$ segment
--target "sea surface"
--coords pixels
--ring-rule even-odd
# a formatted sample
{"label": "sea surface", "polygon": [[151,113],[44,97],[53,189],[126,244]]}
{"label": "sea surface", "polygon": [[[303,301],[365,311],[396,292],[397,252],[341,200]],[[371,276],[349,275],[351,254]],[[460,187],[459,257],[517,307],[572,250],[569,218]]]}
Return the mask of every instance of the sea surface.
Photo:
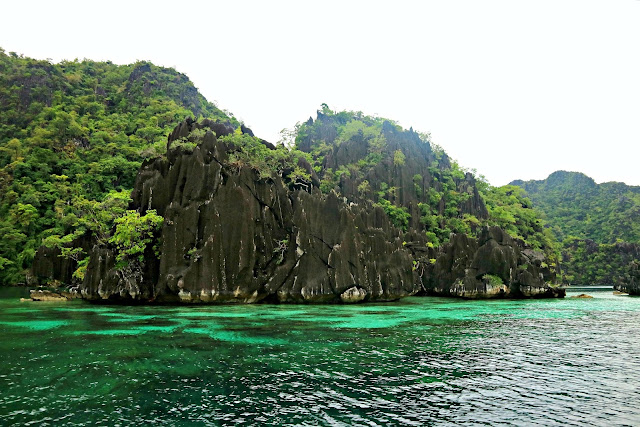
{"label": "sea surface", "polygon": [[[0,288],[0,425],[365,425],[495,425],[588,426],[640,425],[640,298],[612,294],[612,289],[587,291],[594,299],[470,301],[439,298],[408,298],[396,303],[368,305],[343,305],[107,306],[82,302],[20,302],[23,289]],[[586,291],[570,291],[569,296]]]}

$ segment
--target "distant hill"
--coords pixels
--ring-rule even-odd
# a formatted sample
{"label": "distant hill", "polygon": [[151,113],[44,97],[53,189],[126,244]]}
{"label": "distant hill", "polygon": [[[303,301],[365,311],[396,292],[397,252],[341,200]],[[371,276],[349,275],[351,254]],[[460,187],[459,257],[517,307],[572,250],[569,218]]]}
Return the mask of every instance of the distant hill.
{"label": "distant hill", "polygon": [[638,257],[640,241],[640,187],[617,182],[596,184],[594,180],[584,174],[576,172],[556,171],[545,180],[529,181],[516,180],[511,183],[524,189],[536,207],[543,212],[557,239],[562,242],[564,279],[566,282],[586,284],[591,283],[605,284],[622,283],[629,279],[630,262]]}

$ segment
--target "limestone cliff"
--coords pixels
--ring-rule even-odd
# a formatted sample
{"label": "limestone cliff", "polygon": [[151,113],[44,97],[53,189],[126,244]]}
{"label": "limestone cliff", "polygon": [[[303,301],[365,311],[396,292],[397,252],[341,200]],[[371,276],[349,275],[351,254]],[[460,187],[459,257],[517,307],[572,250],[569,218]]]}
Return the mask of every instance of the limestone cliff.
{"label": "limestone cliff", "polygon": [[[334,194],[323,196],[314,184],[307,189],[299,189],[282,177],[263,179],[250,167],[231,163],[228,156],[235,150],[216,139],[234,131],[208,121],[199,124],[187,121],[170,136],[170,142],[189,135],[194,128],[212,128],[192,151],[169,147],[168,156],[143,164],[133,193],[134,207],[141,210],[154,209],[166,219],[161,238],[161,259],[149,258],[144,267],[133,279],[119,275],[114,267],[114,256],[109,248],[94,248],[81,293],[88,299],[194,302],[256,302],[267,299],[282,302],[388,301],[416,293],[419,289],[413,278],[411,254],[403,248],[401,233],[392,226],[382,209],[367,203],[355,205]],[[310,175],[314,174],[309,163],[301,165]]]}
{"label": "limestone cliff", "polygon": [[[198,123],[187,119],[169,136],[167,156],[143,163],[136,181],[131,208],[144,212],[153,208],[165,221],[159,236],[160,257],[148,251],[145,261],[126,271],[116,268],[114,248],[94,245],[81,291],[84,299],[109,301],[206,303],[217,302],[338,302],[389,301],[416,294],[444,295],[474,298],[501,297],[563,296],[547,285],[555,279],[542,254],[497,228],[475,224],[473,233],[452,233],[442,245],[434,246],[429,239],[428,226],[423,219],[427,197],[451,184],[451,194],[465,193],[452,204],[442,197],[430,207],[439,218],[457,208],[458,217],[486,218],[488,214],[471,174],[462,174],[452,179],[442,174],[450,166],[447,155],[437,154],[412,131],[403,131],[390,124],[383,124],[384,145],[378,142],[373,162],[371,144],[360,131],[340,143],[331,140],[331,126],[319,126],[326,144],[322,157],[299,157],[294,163],[280,162],[277,174],[265,175],[256,166],[242,160],[243,147],[225,142],[225,137],[234,134],[233,128],[207,120]],[[406,212],[399,223],[383,204],[374,202],[376,193],[383,201],[393,198],[392,208]],[[332,176],[334,187],[327,190],[327,170],[345,169],[348,164],[353,173]],[[298,149],[314,152],[314,135],[301,135]],[[262,149],[277,150],[272,144],[261,140]],[[395,190],[381,195],[388,186]],[[248,129],[242,127],[242,133],[252,135]],[[350,166],[360,163],[362,171]]]}
{"label": "limestone cliff", "polygon": [[424,294],[455,296],[471,298],[512,297],[516,298],[537,297],[564,297],[564,290],[547,285],[554,277],[541,252],[526,247],[523,242],[514,239],[498,227],[489,227],[481,230],[477,240],[463,234],[458,234],[429,260],[427,256],[415,255],[421,265],[419,279],[422,283]]}
{"label": "limestone cliff", "polygon": [[[337,191],[354,201],[376,199],[391,206],[391,213],[402,210],[409,216],[404,226],[405,248],[412,253],[416,280],[421,286],[421,294],[456,296],[469,298],[555,296],[564,296],[564,291],[549,286],[556,278],[553,263],[542,250],[536,250],[521,239],[514,238],[498,227],[492,226],[488,212],[473,175],[457,169],[457,165],[440,149],[431,144],[428,137],[409,130],[404,130],[389,121],[355,115],[319,113],[316,121],[310,119],[305,125],[298,143],[299,148],[313,154],[322,164],[319,174],[323,182],[331,182]],[[328,180],[331,171],[344,171],[337,180]],[[354,123],[365,123],[361,127],[349,133]],[[531,229],[541,229],[540,224],[531,224]]]}

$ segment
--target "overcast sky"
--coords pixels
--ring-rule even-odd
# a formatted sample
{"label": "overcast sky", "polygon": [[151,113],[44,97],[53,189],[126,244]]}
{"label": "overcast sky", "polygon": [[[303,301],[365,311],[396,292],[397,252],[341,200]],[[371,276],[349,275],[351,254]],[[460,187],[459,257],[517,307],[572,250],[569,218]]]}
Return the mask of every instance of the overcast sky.
{"label": "overcast sky", "polygon": [[621,181],[640,186],[640,0],[534,0],[340,1],[213,1],[203,2],[119,1],[101,2],[20,0],[1,4],[0,47],[36,58],[109,60],[122,64],[144,59],[185,72],[206,98],[233,113],[264,139],[278,141],[280,130],[314,115],[322,102],[337,110],[357,110],[397,120],[401,125],[432,134],[432,139],[465,167],[478,169],[493,185],[503,185],[514,179],[542,179],[557,169],[585,172],[598,182]]}

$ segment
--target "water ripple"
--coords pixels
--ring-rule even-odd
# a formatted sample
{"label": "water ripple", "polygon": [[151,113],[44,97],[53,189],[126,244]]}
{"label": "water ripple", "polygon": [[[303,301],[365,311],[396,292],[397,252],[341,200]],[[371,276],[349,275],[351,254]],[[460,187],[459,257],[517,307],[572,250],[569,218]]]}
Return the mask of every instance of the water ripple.
{"label": "water ripple", "polygon": [[237,424],[364,426],[400,425],[583,426],[640,425],[640,411],[633,403],[639,400],[640,344],[640,299],[598,293],[593,300],[529,301],[465,301],[415,297],[396,304],[348,306],[103,307],[74,302],[67,305],[22,305],[14,299],[0,298],[0,358],[0,425],[80,425],[183,424],[226,425]]}

